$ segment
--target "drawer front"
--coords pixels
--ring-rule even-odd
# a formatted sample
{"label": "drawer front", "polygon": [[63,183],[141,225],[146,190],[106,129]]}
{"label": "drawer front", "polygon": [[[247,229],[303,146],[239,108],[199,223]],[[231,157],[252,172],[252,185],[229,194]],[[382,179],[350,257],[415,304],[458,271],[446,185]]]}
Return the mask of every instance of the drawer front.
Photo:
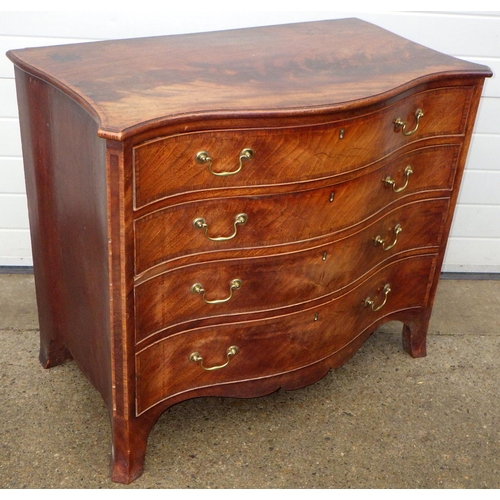
{"label": "drawer front", "polygon": [[[272,246],[318,238],[351,226],[365,219],[404,197],[419,192],[439,189],[452,190],[459,146],[449,145],[418,149],[385,163],[378,169],[349,181],[318,189],[278,195],[244,196],[229,198],[219,198],[171,206],[140,218],[134,224],[136,256],[135,271],[138,275],[151,267],[184,256],[224,250]],[[389,178],[394,181],[394,190],[390,184],[383,181]],[[197,226],[194,222],[203,219],[203,225]],[[404,175],[409,165],[413,173]]]}
{"label": "drawer front", "polygon": [[[324,125],[303,127],[230,130],[182,134],[147,142],[134,148],[134,207],[139,208],[155,201],[183,192],[246,186],[262,186],[325,178],[358,169],[413,141],[438,135],[463,134],[472,91],[470,87],[458,87],[433,90],[415,94],[376,112]],[[407,136],[402,133],[412,132],[417,126],[416,112],[421,109],[425,115],[419,119],[417,131]],[[407,126],[396,127],[395,122],[399,117]],[[252,155],[245,153],[250,148]]]}
{"label": "drawer front", "polygon": [[[415,202],[395,210],[365,227],[338,240],[311,249],[264,257],[215,261],[183,267],[148,280],[135,288],[136,310],[136,340],[139,342],[155,332],[168,328],[180,330],[180,324],[201,319],[225,317],[241,314],[276,310],[317,300],[327,296],[357,280],[372,269],[400,253],[415,249],[430,249],[436,252],[441,240],[443,223],[448,211],[449,199],[444,198]],[[193,288],[197,283],[203,290]]]}
{"label": "drawer front", "polygon": [[[425,306],[427,299],[429,278],[434,271],[435,257],[427,255],[399,261],[388,266],[344,295],[320,307],[271,319],[224,325],[191,330],[164,339],[136,353],[136,407],[138,415],[163,400],[192,389],[273,376],[295,370],[328,357],[345,346],[353,339],[381,318],[397,311]],[[411,276],[412,287],[407,285]],[[386,285],[391,286],[388,293]],[[222,368],[209,370],[203,368]]]}

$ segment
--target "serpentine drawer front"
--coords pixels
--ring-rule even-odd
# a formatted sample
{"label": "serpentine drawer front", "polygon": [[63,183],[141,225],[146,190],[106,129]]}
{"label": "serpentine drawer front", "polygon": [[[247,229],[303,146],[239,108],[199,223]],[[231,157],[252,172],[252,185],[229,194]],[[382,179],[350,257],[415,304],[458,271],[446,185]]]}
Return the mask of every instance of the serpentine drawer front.
{"label": "serpentine drawer front", "polygon": [[[410,273],[415,276],[427,277],[435,265],[435,255],[426,255],[419,257],[402,259],[384,268],[359,285],[319,306],[272,319],[194,329],[179,333],[152,344],[137,353],[137,409],[138,415],[166,398],[174,398],[181,393],[202,387],[277,375],[294,371],[328,357],[345,348],[368,328],[382,318],[403,309],[417,310],[425,305],[428,289],[426,279],[420,280],[415,288],[407,286],[405,276]],[[238,350],[228,359],[227,349],[234,345]],[[198,352],[204,360],[196,360],[191,357],[191,352]],[[178,373],[188,373],[186,377],[177,377]],[[386,293],[386,285],[390,285],[390,292]],[[367,299],[374,301],[373,305],[366,303]]]}
{"label": "serpentine drawer front", "polygon": [[296,191],[274,194],[264,194],[262,190],[253,190],[253,195],[207,198],[211,193],[202,192],[198,196],[203,199],[191,202],[166,206],[135,220],[136,273],[140,274],[153,266],[166,262],[171,269],[176,263],[167,261],[181,258],[189,254],[200,254],[229,249],[283,245],[305,240],[315,240],[356,224],[362,223],[391,206],[397,206],[411,195],[415,198],[428,197],[428,191],[443,191],[447,197],[453,185],[459,151],[459,145],[444,145],[437,147],[421,148],[378,163],[357,172],[355,177],[339,176],[334,184],[330,180],[326,186],[314,189],[309,182],[302,185]]}
{"label": "serpentine drawer front", "polygon": [[[303,250],[262,257],[236,258],[193,264],[158,275],[136,286],[136,332],[138,340],[163,329],[177,330],[179,325],[215,317],[217,322],[232,320],[234,315],[245,313],[259,313],[265,311],[269,315],[283,314],[283,308],[306,304],[328,296],[368,273],[396,254],[438,250],[444,219],[449,199],[437,198],[408,204],[356,229],[356,233],[343,232],[337,235],[338,240]],[[204,291],[195,289],[194,284],[202,286]]]}
{"label": "serpentine drawer front", "polygon": [[492,75],[489,68],[443,55],[355,18],[208,33],[111,41],[9,51],[15,67],[41,338],[40,361],[47,368],[73,359],[101,394],[110,412],[112,435],[111,478],[127,484],[142,474],[149,431],[163,411],[182,400],[203,396],[252,397],[307,386],[348,360],[381,323],[396,320],[402,323],[403,348],[414,357],[425,356],[427,330],[484,79]]}
{"label": "serpentine drawer front", "polygon": [[[180,135],[147,143],[134,149],[135,201],[137,208],[154,201],[187,191],[240,186],[258,186],[323,178],[358,169],[409,143],[437,135],[459,135],[463,133],[473,91],[472,87],[442,88],[418,93],[378,111],[362,116],[315,127],[233,131],[222,131]],[[172,177],[174,182],[164,183],[165,176]],[[404,121],[401,126],[394,125],[397,119]],[[442,109],[448,110],[444,117],[441,113]],[[416,114],[425,108],[425,114]]]}

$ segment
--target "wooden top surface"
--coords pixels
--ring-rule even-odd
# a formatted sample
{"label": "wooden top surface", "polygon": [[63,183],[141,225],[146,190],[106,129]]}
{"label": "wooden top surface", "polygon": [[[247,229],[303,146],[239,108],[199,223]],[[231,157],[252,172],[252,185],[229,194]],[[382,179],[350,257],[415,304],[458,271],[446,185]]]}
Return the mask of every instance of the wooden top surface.
{"label": "wooden top surface", "polygon": [[7,56],[20,68],[39,77],[63,90],[88,109],[100,123],[100,135],[120,140],[145,127],[178,118],[194,119],[209,115],[219,117],[247,114],[293,114],[308,110],[342,109],[388,97],[414,84],[454,75],[491,76],[489,68],[450,57],[409,41],[371,24],[355,19],[343,19],[194,34],[94,42],[8,51]]}

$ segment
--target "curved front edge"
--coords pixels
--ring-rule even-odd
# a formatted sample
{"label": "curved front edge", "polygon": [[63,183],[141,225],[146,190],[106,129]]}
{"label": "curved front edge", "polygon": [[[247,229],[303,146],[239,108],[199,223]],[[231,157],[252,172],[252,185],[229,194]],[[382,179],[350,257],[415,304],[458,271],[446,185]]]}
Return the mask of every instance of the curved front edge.
{"label": "curved front edge", "polygon": [[143,471],[148,437],[149,433],[162,413],[175,404],[198,397],[217,397],[254,398],[268,395],[279,390],[295,390],[315,383],[328,374],[331,369],[336,369],[345,364],[360,348],[373,332],[383,324],[393,320],[403,322],[403,347],[412,357],[421,357],[426,355],[426,336],[430,315],[428,310],[419,307],[390,313],[380,318],[356,336],[345,346],[326,358],[289,372],[258,379],[240,381],[189,390],[166,399],[138,416],[128,420],[115,416],[113,418],[113,443],[111,461],[112,481],[127,484],[139,477]]}
{"label": "curved front edge", "polygon": [[162,413],[175,404],[197,397],[218,397],[251,398],[265,396],[279,390],[295,390],[313,384],[328,374],[331,369],[337,369],[348,361],[359,349],[375,330],[388,321],[399,321],[403,323],[403,348],[413,357],[421,357],[426,355],[426,338],[430,315],[430,310],[418,307],[389,313],[367,327],[342,348],[325,358],[289,372],[253,380],[246,380],[208,387],[197,388],[180,393],[164,400],[138,416],[128,420],[116,416],[112,417],[113,441],[111,459],[111,479],[116,482],[127,484],[138,478],[143,472],[149,433]]}

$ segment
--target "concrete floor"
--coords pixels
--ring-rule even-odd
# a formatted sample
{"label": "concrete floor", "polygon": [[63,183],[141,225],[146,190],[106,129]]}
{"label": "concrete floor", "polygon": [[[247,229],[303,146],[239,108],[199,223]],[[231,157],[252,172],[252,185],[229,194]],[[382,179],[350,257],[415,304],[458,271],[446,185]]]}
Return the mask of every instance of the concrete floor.
{"label": "concrete floor", "polygon": [[33,275],[0,275],[0,488],[23,488],[365,488],[500,488],[500,281],[440,281],[431,324],[427,358],[413,359],[402,351],[398,324],[390,323],[374,334],[348,363],[309,388],[248,400],[205,398],[181,403],[164,413],[150,434],[145,474],[129,486],[112,483],[108,477],[110,430],[107,414],[99,395],[72,362],[46,371],[38,363],[38,337]]}

